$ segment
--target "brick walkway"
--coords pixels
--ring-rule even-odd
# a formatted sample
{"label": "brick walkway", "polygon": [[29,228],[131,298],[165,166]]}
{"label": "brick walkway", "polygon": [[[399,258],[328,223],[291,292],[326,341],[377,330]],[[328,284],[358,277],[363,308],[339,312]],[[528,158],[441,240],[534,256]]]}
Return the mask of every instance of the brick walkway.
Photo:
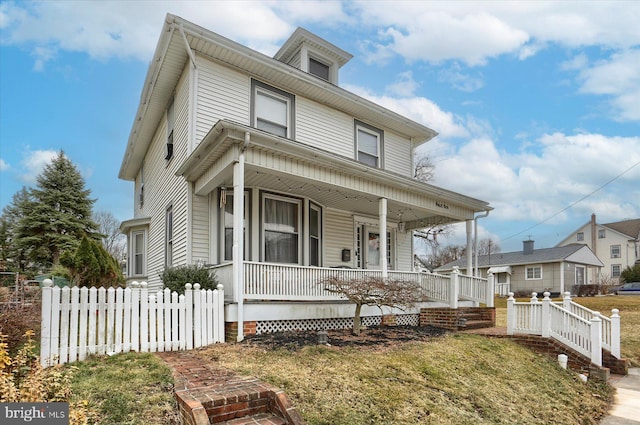
{"label": "brick walkway", "polygon": [[271,385],[262,382],[256,378],[241,376],[230,370],[209,367],[189,351],[157,353],[172,368],[175,384],[174,390],[183,424],[190,425],[203,425],[211,423],[221,423],[229,425],[251,425],[255,424],[268,425],[298,425],[304,422],[283,391]]}

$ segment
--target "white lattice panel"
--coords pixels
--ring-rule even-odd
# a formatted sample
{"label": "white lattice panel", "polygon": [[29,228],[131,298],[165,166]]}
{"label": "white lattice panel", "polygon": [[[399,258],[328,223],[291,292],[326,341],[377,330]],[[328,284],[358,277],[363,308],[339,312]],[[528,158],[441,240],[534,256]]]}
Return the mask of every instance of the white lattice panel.
{"label": "white lattice panel", "polygon": [[[292,320],[262,321],[257,322],[256,329],[257,334],[287,331],[331,329],[349,329],[353,327],[353,318],[333,318],[329,319],[314,319]],[[369,316],[361,318],[363,326],[379,326],[381,321],[381,316]]]}

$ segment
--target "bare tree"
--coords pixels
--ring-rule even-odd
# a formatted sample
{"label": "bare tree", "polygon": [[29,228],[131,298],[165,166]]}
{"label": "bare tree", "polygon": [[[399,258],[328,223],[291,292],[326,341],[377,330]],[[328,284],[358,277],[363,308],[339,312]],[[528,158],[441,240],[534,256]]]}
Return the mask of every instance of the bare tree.
{"label": "bare tree", "polygon": [[420,181],[427,182],[432,180],[434,176],[435,165],[432,163],[431,159],[426,153],[416,158],[414,169],[414,178]]}
{"label": "bare tree", "polygon": [[102,235],[102,244],[106,251],[119,261],[123,259],[126,252],[126,236],[119,232],[120,223],[113,214],[107,211],[98,211],[93,214],[93,219],[98,225],[99,231]]}
{"label": "bare tree", "polygon": [[354,318],[353,331],[354,335],[359,335],[361,330],[361,309],[363,305],[376,306],[382,310],[383,306],[405,310],[413,306],[424,298],[420,287],[417,282],[401,280],[380,278],[368,276],[367,277],[352,279],[343,279],[336,277],[330,277],[325,279],[320,282],[328,292],[340,294],[356,305]]}
{"label": "bare tree", "polygon": [[487,255],[496,254],[501,252],[501,248],[499,244],[490,238],[486,238],[484,239],[478,240],[478,244],[477,248],[478,252],[478,255]]}

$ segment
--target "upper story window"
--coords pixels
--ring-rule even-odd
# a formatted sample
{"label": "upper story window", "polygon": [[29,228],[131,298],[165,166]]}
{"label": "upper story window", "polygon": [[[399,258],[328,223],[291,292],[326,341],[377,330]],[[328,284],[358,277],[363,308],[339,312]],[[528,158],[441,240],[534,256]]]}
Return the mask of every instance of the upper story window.
{"label": "upper story window", "polygon": [[599,229],[598,232],[598,238],[600,238],[601,239],[606,237],[606,230],[604,229]]}
{"label": "upper story window", "polygon": [[173,145],[174,135],[175,118],[174,109],[174,98],[172,97],[167,108],[166,114],[167,122],[167,140],[165,154],[165,159],[170,160],[173,155],[173,151],[174,143]]}
{"label": "upper story window", "polygon": [[621,245],[611,245],[610,248],[611,258],[620,258],[621,256]]}
{"label": "upper story window", "polygon": [[252,80],[252,125],[256,128],[263,130],[276,135],[293,139],[294,135],[293,127],[295,106],[295,99],[293,95],[265,84],[258,81]]}
{"label": "upper story window", "polygon": [[355,149],[356,158],[358,161],[374,167],[382,168],[382,157],[381,153],[383,149],[383,131],[374,127],[356,120],[355,123]]}
{"label": "upper story window", "polygon": [[584,241],[584,232],[578,232],[577,235],[577,241]]}
{"label": "upper story window", "polygon": [[325,80],[330,81],[330,66],[320,61],[310,57],[309,60],[309,73],[317,76]]}
{"label": "upper story window", "polygon": [[526,275],[525,279],[527,280],[542,279],[542,267],[540,266],[533,266],[529,267],[526,267]]}

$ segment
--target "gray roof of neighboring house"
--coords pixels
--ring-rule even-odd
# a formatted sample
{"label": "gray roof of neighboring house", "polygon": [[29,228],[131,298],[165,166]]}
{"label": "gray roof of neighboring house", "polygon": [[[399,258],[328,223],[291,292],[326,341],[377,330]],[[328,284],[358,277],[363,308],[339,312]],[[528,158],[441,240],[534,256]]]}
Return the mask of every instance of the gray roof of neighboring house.
{"label": "gray roof of neighboring house", "polygon": [[[570,244],[563,246],[550,248],[534,249],[531,254],[525,254],[522,250],[520,251],[478,256],[478,268],[484,268],[494,266],[509,266],[542,263],[558,262],[567,260],[574,254],[581,250],[586,249],[590,255],[584,257],[572,259],[572,261],[584,264],[602,267],[602,264],[587,246],[583,244]],[[455,266],[462,268],[466,268],[466,256],[439,267],[435,270],[451,270]],[[591,259],[587,257],[594,257]]]}
{"label": "gray roof of neighboring house", "polygon": [[606,224],[602,224],[602,226],[613,229],[618,232],[628,236],[633,239],[640,239],[640,219],[632,219],[623,221],[610,223]]}

